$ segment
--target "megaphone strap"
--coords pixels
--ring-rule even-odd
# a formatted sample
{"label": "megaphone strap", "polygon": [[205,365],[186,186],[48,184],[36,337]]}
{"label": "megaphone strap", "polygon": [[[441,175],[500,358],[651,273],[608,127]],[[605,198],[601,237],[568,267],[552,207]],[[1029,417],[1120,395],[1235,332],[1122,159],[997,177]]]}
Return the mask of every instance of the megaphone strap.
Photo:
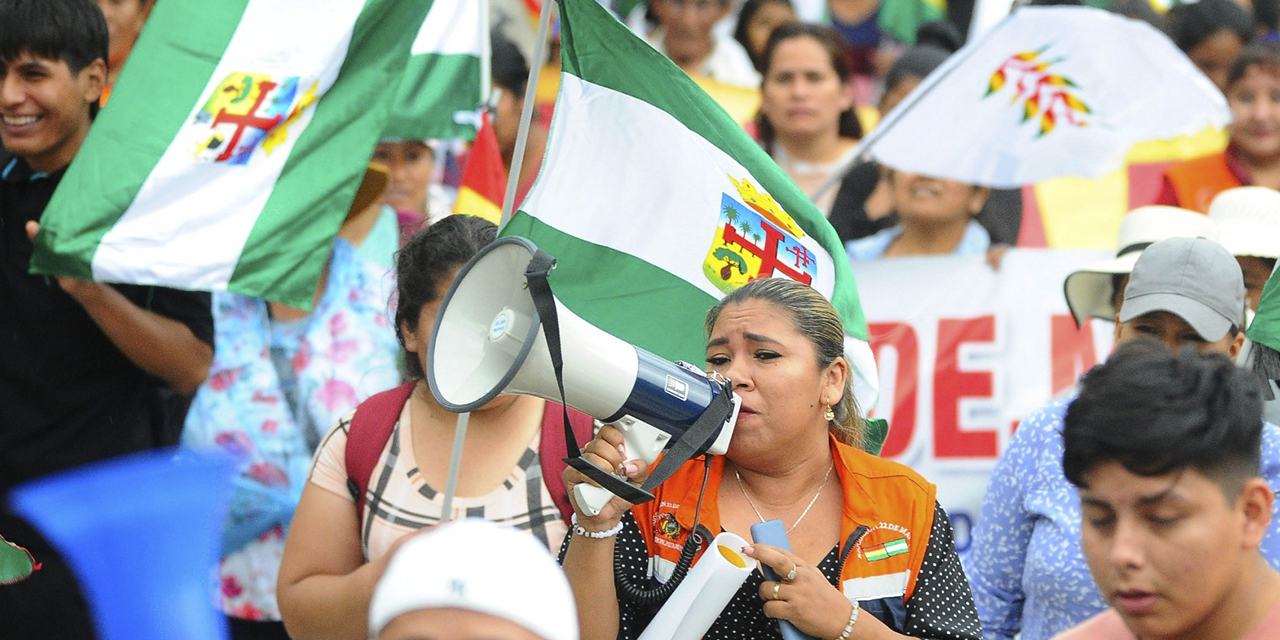
{"label": "megaphone strap", "polygon": [[570,423],[563,381],[563,363],[558,318],[555,306],[555,299],[549,283],[548,278],[556,263],[555,258],[540,249],[536,249],[526,268],[525,275],[529,291],[540,321],[544,328],[544,334],[553,368],[562,406],[564,407],[563,426],[566,448],[570,458],[580,458],[581,451]]}
{"label": "megaphone strap", "polygon": [[707,450],[718,435],[720,428],[730,416],[733,409],[732,392],[729,385],[722,385],[719,393],[693,424],[670,445],[659,462],[651,471],[642,488],[646,491],[651,491],[667,479],[687,461]]}

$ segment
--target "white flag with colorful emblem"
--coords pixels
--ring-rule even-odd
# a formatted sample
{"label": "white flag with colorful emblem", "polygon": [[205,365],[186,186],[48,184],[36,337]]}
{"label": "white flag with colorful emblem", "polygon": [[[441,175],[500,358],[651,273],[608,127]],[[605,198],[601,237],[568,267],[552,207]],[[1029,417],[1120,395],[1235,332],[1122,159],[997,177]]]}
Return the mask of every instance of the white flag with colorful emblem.
{"label": "white flag with colorful emblem", "polygon": [[333,239],[353,199],[374,146],[384,128],[391,96],[385,88],[399,81],[413,36],[425,15],[426,5],[395,0],[220,0],[216,2],[161,2],[155,9],[126,69],[43,215],[32,271],[107,281],[214,290],[227,289],[308,308]]}
{"label": "white flag with colorful emblem", "polygon": [[1062,176],[1099,177],[1121,165],[1127,152],[1138,142],[1167,139],[1227,125],[1231,117],[1224,96],[1167,37],[1148,24],[1099,9],[1064,7],[1022,7],[978,39],[966,45],[932,73],[863,141],[862,152],[896,169],[1000,188],[1011,188]]}
{"label": "white flag with colorful emblem", "polygon": [[479,127],[478,108],[488,100],[490,81],[489,0],[434,0],[412,44],[409,58],[392,107],[384,137],[404,139],[473,139]]}
{"label": "white flag with colorful emblem", "polygon": [[865,409],[874,404],[878,382],[853,274],[834,230],[820,212],[742,128],[673,63],[628,31],[593,0],[561,0],[562,77],[545,158],[535,185],[501,234],[528,237],[559,261],[549,280],[558,298],[579,316],[616,336],[667,358],[698,362],[705,359],[702,325],[707,311],[721,296],[756,278],[783,277],[809,284],[832,300],[851,336],[845,347],[855,365],[858,399]]}

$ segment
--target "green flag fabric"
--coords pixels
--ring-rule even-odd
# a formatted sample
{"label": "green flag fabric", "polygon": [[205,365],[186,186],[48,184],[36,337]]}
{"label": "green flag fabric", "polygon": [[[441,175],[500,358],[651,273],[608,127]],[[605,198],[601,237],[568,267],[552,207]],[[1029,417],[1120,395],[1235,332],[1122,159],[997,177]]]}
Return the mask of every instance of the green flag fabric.
{"label": "green flag fabric", "polygon": [[1264,345],[1275,351],[1280,351],[1280,278],[1277,274],[1280,270],[1274,270],[1265,285],[1258,304],[1256,313],[1247,330],[1247,337],[1257,344]]}
{"label": "green flag fabric", "polygon": [[220,0],[216,2],[160,2],[155,9],[117,85],[43,215],[31,269],[37,273],[202,290],[230,290],[308,308],[335,235],[351,203],[373,148],[385,128],[392,92],[404,71],[411,41],[424,20],[428,4],[393,0],[308,0]]}
{"label": "green flag fabric", "polygon": [[391,111],[384,137],[403,139],[474,139],[479,126],[478,107],[487,100],[490,81],[489,63],[488,0],[435,0],[411,46],[410,54]]}
{"label": "green flag fabric", "polygon": [[724,294],[755,278],[786,277],[809,284],[829,298],[843,318],[860,404],[873,407],[878,383],[853,274],[837,235],[821,213],[742,128],[673,63],[637,37],[592,0],[560,0],[562,73],[545,159],[535,185],[501,233],[528,237],[559,261],[549,280],[559,299],[579,316],[616,336],[669,359],[701,362],[705,357],[702,326],[706,311]]}
{"label": "green flag fabric", "polygon": [[30,553],[24,548],[9,542],[0,535],[0,585],[11,584],[25,579],[30,576],[37,567]]}

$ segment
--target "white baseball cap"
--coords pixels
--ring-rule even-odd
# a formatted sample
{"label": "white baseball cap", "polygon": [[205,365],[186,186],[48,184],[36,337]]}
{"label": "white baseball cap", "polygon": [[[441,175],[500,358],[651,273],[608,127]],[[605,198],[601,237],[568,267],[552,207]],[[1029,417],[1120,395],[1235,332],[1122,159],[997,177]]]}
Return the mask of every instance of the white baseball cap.
{"label": "white baseball cap", "polygon": [[1113,275],[1130,273],[1143,250],[1155,242],[1172,237],[1200,237],[1217,240],[1216,225],[1204,214],[1177,207],[1154,205],[1136,208],[1122,218],[1118,236],[1116,257],[1095,263],[1068,275],[1064,283],[1064,292],[1068,306],[1078,326],[1082,326],[1089,317],[1112,320],[1117,312],[1113,302],[1115,295]]}
{"label": "white baseball cap", "polygon": [[1217,224],[1219,243],[1235,256],[1250,256],[1274,259],[1280,258],[1280,192],[1264,187],[1246,186],[1225,190],[1213,199],[1208,211],[1208,217]]}
{"label": "white baseball cap", "polygon": [[415,535],[398,548],[375,588],[369,610],[369,634],[373,639],[393,620],[400,615],[425,609],[447,608],[467,610],[490,615],[516,623],[546,640],[579,640],[576,605],[566,577],[546,547],[531,534],[485,520],[467,519],[442,525],[429,532]]}

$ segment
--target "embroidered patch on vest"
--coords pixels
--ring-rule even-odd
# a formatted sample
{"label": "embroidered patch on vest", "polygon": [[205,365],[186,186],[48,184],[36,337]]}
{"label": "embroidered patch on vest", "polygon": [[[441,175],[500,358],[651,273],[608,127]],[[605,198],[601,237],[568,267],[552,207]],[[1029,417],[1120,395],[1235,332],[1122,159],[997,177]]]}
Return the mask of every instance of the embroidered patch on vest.
{"label": "embroidered patch on vest", "polygon": [[855,546],[858,556],[869,562],[875,562],[888,559],[894,556],[906,554],[910,551],[909,542],[912,533],[904,527],[891,523],[881,522],[859,538]]}

